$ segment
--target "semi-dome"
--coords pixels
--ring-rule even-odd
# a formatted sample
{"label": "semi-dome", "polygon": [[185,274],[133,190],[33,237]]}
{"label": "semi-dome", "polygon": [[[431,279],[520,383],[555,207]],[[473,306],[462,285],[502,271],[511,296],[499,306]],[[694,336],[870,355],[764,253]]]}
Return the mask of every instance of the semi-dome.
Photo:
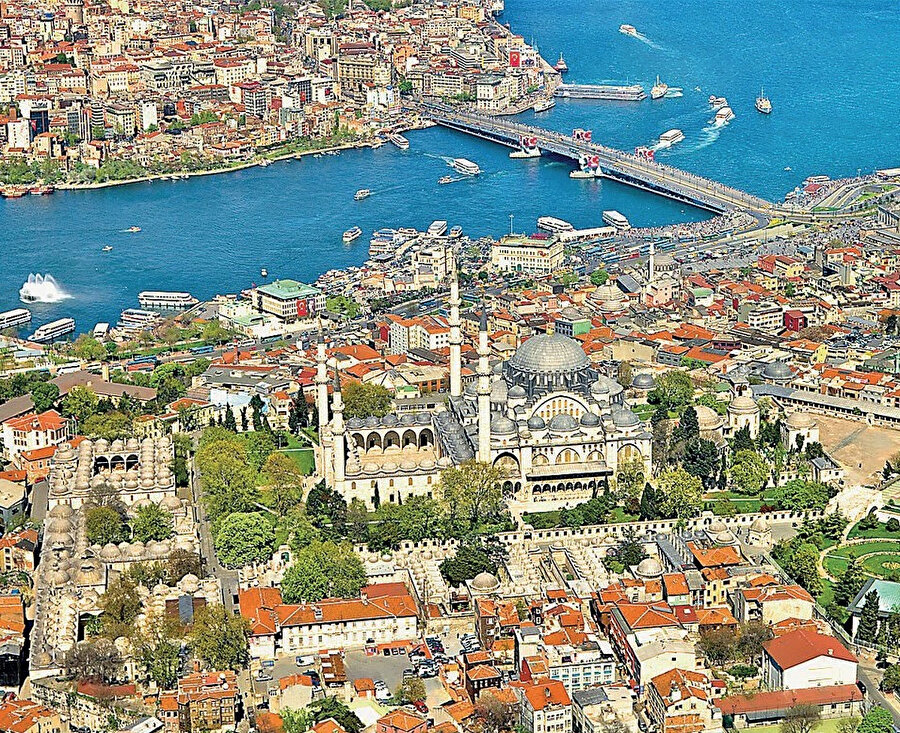
{"label": "semi-dome", "polygon": [[549,427],[551,430],[564,431],[576,430],[578,424],[573,416],[565,414],[558,414],[551,418],[549,423]]}
{"label": "semi-dome", "polygon": [[588,357],[576,341],[559,334],[545,334],[532,337],[521,345],[509,361],[509,365],[521,371],[540,374],[545,373],[570,372],[590,366]]}
{"label": "semi-dome", "polygon": [[597,427],[600,423],[600,417],[591,412],[585,412],[582,416],[579,423],[583,426],[592,427]]}
{"label": "semi-dome", "polygon": [[763,371],[763,377],[775,381],[787,381],[791,379],[793,374],[788,364],[776,361],[767,365]]}

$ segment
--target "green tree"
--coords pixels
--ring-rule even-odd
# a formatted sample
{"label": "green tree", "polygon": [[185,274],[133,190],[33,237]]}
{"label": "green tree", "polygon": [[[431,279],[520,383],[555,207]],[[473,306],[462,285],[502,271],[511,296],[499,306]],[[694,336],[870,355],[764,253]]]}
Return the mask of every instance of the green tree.
{"label": "green tree", "polygon": [[871,590],[865,597],[864,603],[861,611],[856,633],[855,640],[860,643],[870,645],[874,643],[877,635],[879,619],[879,596],[877,591]]}
{"label": "green tree", "polygon": [[169,539],[174,531],[174,522],[171,514],[154,503],[137,508],[132,524],[133,539],[146,543],[150,541],[158,541]]}
{"label": "green tree", "polygon": [[425,701],[427,694],[424,681],[417,677],[413,677],[404,679],[396,693],[396,697],[400,699],[403,704]]}
{"label": "green tree", "polygon": [[656,488],[661,495],[660,508],[663,515],[671,518],[686,519],[699,515],[703,501],[703,488],[701,480],[687,472],[683,467],[668,469],[661,472],[656,479]]}
{"label": "green tree", "polygon": [[141,598],[137,592],[137,584],[129,577],[123,575],[110,583],[105,591],[98,601],[98,606],[102,611],[102,626],[105,635],[113,639],[130,633],[136,619],[142,608]]}
{"label": "green tree", "polygon": [[42,382],[35,385],[31,393],[32,400],[35,412],[40,413],[47,411],[51,408],[58,398],[60,393],[58,386],[50,382]]}
{"label": "green tree", "polygon": [[656,386],[648,395],[648,401],[652,404],[659,404],[668,409],[673,409],[690,404],[693,398],[693,384],[689,375],[681,371],[673,370],[659,377],[656,381]]}
{"label": "green tree", "polygon": [[717,445],[708,439],[698,438],[690,441],[685,447],[683,465],[689,473],[701,479],[703,485],[709,488],[714,484],[715,477],[719,464],[720,453]]}
{"label": "green tree", "polygon": [[792,540],[778,543],[773,550],[773,556],[787,574],[814,596],[818,595],[822,589],[822,584],[818,569],[818,560],[819,550],[814,544],[804,541],[799,537]]}
{"label": "green tree", "polygon": [[131,437],[133,433],[133,422],[128,416],[118,411],[92,414],[80,424],[80,432],[89,438],[102,438],[109,441]]}
{"label": "green tree", "polygon": [[743,450],[735,453],[731,466],[728,471],[729,478],[735,486],[736,490],[743,494],[750,495],[758,495],[767,483],[769,472],[769,467],[765,460],[756,452],[751,450]]}
{"label": "green tree", "polygon": [[109,506],[96,506],[87,510],[85,517],[85,530],[88,541],[92,544],[104,545],[108,543],[119,543],[128,540],[128,532],[121,515],[113,508]]}
{"label": "green tree", "polygon": [[[363,726],[358,717],[348,708],[346,704],[335,696],[330,696],[314,700],[302,711],[288,711],[295,714],[286,716],[285,725],[285,733],[306,733],[313,725],[324,720],[333,719],[348,733],[361,733]],[[292,729],[288,729],[287,718],[292,718]],[[296,715],[297,712],[303,713],[301,716]],[[302,727],[293,727],[294,724]]]}
{"label": "green tree", "polygon": [[299,504],[289,510],[284,518],[283,523],[289,533],[289,542],[293,551],[297,552],[315,541],[322,539],[321,532],[310,519],[303,504]]}
{"label": "green tree", "polygon": [[599,287],[605,284],[609,278],[609,274],[604,267],[599,267],[592,272],[590,276],[590,280],[592,284]]}
{"label": "green tree", "polygon": [[204,661],[208,669],[215,670],[231,669],[237,671],[246,667],[249,662],[249,646],[248,642],[250,629],[249,622],[241,616],[229,613],[222,604],[211,604],[200,609],[195,613],[193,626],[189,638],[191,647],[195,655]]}
{"label": "green tree", "polygon": [[233,513],[224,519],[215,538],[215,548],[217,556],[224,566],[235,568],[267,561],[271,556],[274,548],[275,536],[273,525],[260,512],[253,513]]}
{"label": "green tree", "polygon": [[342,388],[342,395],[344,402],[344,414],[347,419],[354,418],[364,419],[372,416],[381,417],[389,413],[391,408],[391,393],[380,384],[351,382]]}
{"label": "green tree", "polygon": [[256,472],[260,471],[263,465],[275,449],[275,443],[270,433],[262,431],[254,431],[246,435],[247,445],[247,457],[250,464]]}
{"label": "green tree", "polygon": [[824,510],[829,500],[835,492],[833,488],[825,484],[799,479],[794,479],[779,487],[773,491],[773,500],[779,508],[793,511]]}
{"label": "green tree", "polygon": [[255,482],[256,474],[247,457],[247,451],[244,442],[232,435],[230,439],[216,441],[202,445],[197,452],[195,461],[200,473],[200,482],[202,490],[202,499],[212,520],[233,512],[250,511],[257,497]]}
{"label": "green tree", "polygon": [[864,585],[867,577],[860,560],[856,559],[850,562],[845,570],[840,576],[834,586],[834,602],[840,606],[846,607],[850,605]]}
{"label": "green tree", "polygon": [[731,447],[734,454],[736,454],[742,451],[754,451],[756,447],[754,442],[750,434],[749,426],[746,425],[735,432]]}
{"label": "green tree", "polygon": [[621,573],[626,569],[636,566],[647,557],[643,544],[637,537],[633,528],[629,527],[624,532],[622,542],[613,550],[609,552],[604,560],[606,567],[612,571]]}
{"label": "green tree", "polygon": [[879,706],[875,706],[864,715],[857,730],[857,733],[893,733],[894,730],[893,719],[890,713],[883,707]]}
{"label": "green tree", "polygon": [[442,474],[435,494],[453,524],[457,519],[465,522],[469,529],[475,528],[480,522],[498,517],[503,505],[501,482],[503,475],[502,471],[494,465],[473,460],[469,460],[457,466],[446,468]]}
{"label": "green tree", "polygon": [[62,402],[62,409],[64,414],[68,416],[73,417],[81,423],[96,412],[99,400],[93,390],[85,386],[76,386],[71,389]]}
{"label": "green tree", "polygon": [[661,518],[663,516],[662,503],[664,497],[653,484],[648,482],[645,486],[641,496],[639,511],[641,520],[649,520]]}
{"label": "green tree", "polygon": [[326,486],[323,480],[310,490],[306,502],[306,513],[315,526],[325,535],[329,538],[335,539],[345,536],[346,530],[347,504],[341,495]]}
{"label": "green tree", "polygon": [[695,408],[689,405],[683,412],[678,423],[678,437],[685,440],[692,440],[700,437],[700,432],[698,416]]}
{"label": "green tree", "polygon": [[481,572],[496,573],[500,562],[505,554],[505,549],[493,538],[479,538],[467,538],[461,542],[454,557],[443,560],[440,565],[440,571],[445,580],[453,586],[458,586],[467,580],[471,580]]}
{"label": "green tree", "polygon": [[639,502],[641,494],[646,482],[643,458],[636,456],[633,458],[619,463],[615,479],[615,497],[619,502],[624,502],[626,506],[633,507]]}
{"label": "green tree", "polygon": [[102,343],[87,334],[80,334],[74,343],[73,348],[73,353],[80,359],[86,361],[95,361],[104,360],[107,356],[106,350]]}
{"label": "green tree", "polygon": [[215,320],[205,324],[201,333],[201,338],[206,342],[214,344],[220,344],[229,341],[232,337],[231,331],[223,327],[219,321]]}
{"label": "green tree", "polygon": [[285,573],[282,583],[282,592],[285,603],[314,602],[329,597],[352,598],[358,597],[361,588],[366,585],[367,579],[361,560],[349,542],[338,543],[315,541],[295,554],[295,562]]}
{"label": "green tree", "polygon": [[266,459],[262,467],[262,474],[268,486],[273,506],[279,514],[284,515],[293,507],[301,501],[304,476],[296,462],[284,453],[272,452]]}
{"label": "green tree", "polygon": [[148,676],[163,690],[175,688],[178,680],[181,660],[179,655],[181,633],[175,618],[164,613],[150,616],[140,628],[134,628],[129,638],[133,648],[135,657]]}
{"label": "green tree", "polygon": [[893,693],[899,689],[900,689],[900,664],[892,664],[885,670],[879,686],[882,691],[889,693]]}

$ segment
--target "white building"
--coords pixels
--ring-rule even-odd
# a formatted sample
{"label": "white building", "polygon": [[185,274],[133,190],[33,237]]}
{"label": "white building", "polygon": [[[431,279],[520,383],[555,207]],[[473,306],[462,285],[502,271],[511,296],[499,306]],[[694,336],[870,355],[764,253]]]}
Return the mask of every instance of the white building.
{"label": "white building", "polygon": [[764,645],[763,672],[763,682],[770,690],[787,689],[793,690],[817,687],[855,684],[857,679],[857,659],[837,638],[807,629],[799,629],[771,640]]}

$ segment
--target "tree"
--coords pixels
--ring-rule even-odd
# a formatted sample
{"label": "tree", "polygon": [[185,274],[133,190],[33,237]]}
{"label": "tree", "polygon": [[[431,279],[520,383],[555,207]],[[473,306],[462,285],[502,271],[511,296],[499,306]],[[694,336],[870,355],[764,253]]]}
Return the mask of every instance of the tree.
{"label": "tree", "polygon": [[643,458],[636,456],[633,458],[619,463],[615,481],[616,491],[615,495],[617,500],[624,502],[631,507],[639,500],[646,481]]}
{"label": "tree", "polygon": [[773,493],[773,500],[780,508],[793,511],[824,510],[829,500],[834,493],[834,489],[826,484],[798,479],[794,479],[775,489]]}
{"label": "tree", "polygon": [[122,665],[122,660],[121,656],[112,640],[103,637],[91,640],[79,642],[65,654],[65,666],[72,675],[79,679],[97,680],[108,683],[114,680]]}
{"label": "tree", "polygon": [[722,665],[735,659],[737,651],[737,638],[733,631],[724,627],[701,632],[698,646],[711,664]]}
{"label": "tree", "polygon": [[877,635],[879,619],[879,596],[877,591],[871,590],[865,597],[858,624],[855,639],[858,643],[872,645],[875,640]]}
{"label": "tree", "polygon": [[822,582],[818,570],[818,563],[819,549],[815,545],[797,538],[791,541],[778,543],[773,551],[773,555],[784,571],[812,595],[816,596],[822,591]]}
{"label": "tree", "polygon": [[446,534],[445,514],[443,508],[437,500],[424,496],[412,496],[401,505],[390,503],[382,503],[375,514],[375,523],[368,527],[369,545],[373,550],[396,549],[402,541],[418,542],[427,538],[443,538]]}
{"label": "tree", "polygon": [[[306,733],[313,725],[324,720],[333,719],[348,733],[361,733],[363,726],[358,717],[348,708],[346,704],[335,696],[314,699],[303,711],[289,711],[296,714],[285,717],[285,733]],[[303,721],[295,721],[301,723],[302,727],[288,729],[287,717],[297,720],[297,712],[302,713]]]}
{"label": "tree", "polygon": [[246,436],[247,444],[247,458],[254,471],[259,472],[268,458],[275,451],[275,446],[274,441],[270,433],[262,431],[255,431],[250,433]]}
{"label": "tree", "polygon": [[73,417],[80,422],[84,422],[85,420],[96,412],[99,401],[96,394],[89,387],[81,386],[77,386],[72,388],[62,402],[62,409],[64,414],[68,416]]}
{"label": "tree", "polygon": [[279,514],[284,515],[302,499],[302,489],[304,476],[297,463],[284,453],[272,452],[266,459],[262,467],[262,474],[268,484],[273,506]]}
{"label": "tree", "polygon": [[781,733],[810,733],[821,717],[820,711],[818,707],[810,704],[801,704],[792,706],[786,711],[780,727]]}
{"label": "tree", "polygon": [[181,549],[176,549],[170,555],[166,567],[167,580],[170,585],[174,585],[186,575],[190,573],[199,577],[202,573],[200,558],[196,553]]}
{"label": "tree", "polygon": [[171,537],[174,530],[174,524],[172,514],[155,504],[138,507],[132,522],[132,531],[134,539],[146,543],[150,541],[161,541]]}
{"label": "tree", "polygon": [[191,647],[196,655],[204,661],[208,669],[215,670],[231,669],[237,671],[246,667],[249,661],[249,622],[241,616],[230,613],[222,604],[211,604],[199,609],[194,616],[194,623],[189,638]]}
{"label": "tree", "polygon": [[683,467],[662,471],[656,479],[656,488],[661,495],[660,510],[665,517],[682,519],[686,519],[698,515],[703,504],[703,487],[700,479],[688,473]]}
{"label": "tree", "polygon": [[719,465],[720,454],[718,448],[714,442],[701,438],[697,438],[690,441],[685,447],[683,465],[690,474],[701,479],[705,487],[711,488],[715,483],[715,478]]}
{"label": "tree", "polygon": [[738,650],[741,656],[746,660],[752,661],[757,659],[763,654],[763,645],[768,641],[773,638],[774,634],[772,630],[765,622],[759,621],[749,621],[742,624],[740,631],[738,642]]}
{"label": "tree", "polygon": [[482,520],[494,518],[500,513],[503,503],[501,483],[503,475],[501,470],[492,464],[469,460],[456,467],[449,467],[442,472],[436,495],[447,513],[451,524],[457,519],[465,521],[470,529],[474,529]]}
{"label": "tree", "polygon": [[879,686],[881,690],[888,693],[892,693],[899,689],[900,689],[900,664],[892,664],[885,670]]}
{"label": "tree", "polygon": [[769,467],[765,460],[756,452],[751,450],[741,450],[735,454],[728,475],[738,492],[747,495],[758,495],[767,483],[769,474]]}
{"label": "tree", "polygon": [[475,705],[474,713],[481,722],[485,733],[500,733],[504,731],[512,731],[516,729],[517,718],[515,706],[498,698],[494,692],[489,690],[481,693]]}
{"label": "tree", "polygon": [[620,361],[617,370],[617,380],[623,387],[627,389],[631,387],[633,380],[633,370],[631,364],[626,361]]}
{"label": "tree", "polygon": [[50,382],[40,382],[32,390],[31,395],[35,413],[43,413],[51,408],[58,398],[60,393],[57,385]]}
{"label": "tree", "polygon": [[220,344],[228,341],[231,337],[231,332],[223,327],[220,322],[216,321],[211,321],[205,324],[201,333],[201,338],[206,342],[216,344]]}
{"label": "tree", "polygon": [[346,528],[347,504],[341,495],[326,486],[324,481],[320,481],[308,494],[306,502],[306,513],[312,521],[314,525],[330,538],[336,539],[344,536]]}
{"label": "tree", "polygon": [[138,615],[141,611],[142,605],[141,597],[137,594],[137,583],[130,577],[122,575],[107,586],[106,590],[98,601],[98,607],[103,611],[102,620],[104,634],[110,638],[114,638],[129,634]]}
{"label": "tree", "polygon": [[214,521],[220,517],[230,513],[250,510],[257,497],[255,482],[256,474],[253,468],[249,463],[246,448],[242,440],[232,435],[229,439],[215,441],[201,445],[197,452],[195,460],[200,473],[200,482],[202,490],[202,499],[210,516]]}
{"label": "tree", "polygon": [[599,267],[591,273],[590,280],[592,284],[599,287],[607,282],[609,278],[609,274],[603,267]]}
{"label": "tree", "polygon": [[222,564],[228,567],[235,568],[266,561],[271,557],[275,541],[274,527],[262,513],[232,513],[223,520],[215,539],[216,554]]}
{"label": "tree", "polygon": [[845,570],[840,576],[834,586],[834,602],[839,606],[846,607],[850,605],[864,585],[868,576],[864,570],[860,560],[855,559],[850,562]]}
{"label": "tree", "polygon": [[168,614],[163,613],[148,616],[147,621],[131,634],[130,639],[135,657],[146,673],[162,689],[171,689],[177,685],[180,667],[180,630],[176,619]]}
{"label": "tree", "polygon": [[297,552],[315,541],[323,539],[321,532],[309,518],[303,505],[298,504],[290,510],[284,518],[283,523],[289,530],[289,541],[292,551]]}
{"label": "tree", "polygon": [[461,542],[454,557],[443,560],[439,566],[442,576],[452,586],[458,586],[484,572],[495,574],[505,553],[504,548],[493,538],[467,538]]}
{"label": "tree", "polygon": [[87,511],[85,517],[85,530],[88,541],[92,544],[103,545],[110,543],[116,544],[128,540],[128,532],[121,515],[113,508],[109,506],[94,506]]}
{"label": "tree", "polygon": [[643,544],[637,537],[633,528],[627,527],[623,535],[623,541],[613,550],[607,554],[604,563],[610,570],[621,573],[624,569],[636,566],[647,557]]}
{"label": "tree", "polygon": [[349,542],[336,543],[315,541],[296,553],[294,563],[285,573],[282,583],[282,593],[285,603],[315,602],[325,598],[354,598],[359,596],[360,589],[366,585],[367,579],[361,560]]}
{"label": "tree", "polygon": [[396,695],[404,704],[422,701],[426,700],[427,694],[423,680],[417,677],[405,678],[397,691]]}
{"label": "tree", "polygon": [[237,433],[237,426],[236,421],[233,410],[229,407],[226,407],[225,415],[224,420],[224,428],[233,433]]}
{"label": "tree", "polygon": [[126,415],[118,411],[93,414],[81,423],[80,432],[91,438],[102,438],[109,441],[131,437],[133,430],[132,420]]}
{"label": "tree", "polygon": [[685,372],[674,370],[659,377],[656,381],[656,386],[648,395],[648,401],[652,404],[658,404],[663,406],[667,409],[674,409],[688,404],[692,401],[694,391],[691,379]]}
{"label": "tree", "polygon": [[882,706],[875,706],[864,715],[857,729],[857,733],[893,733],[894,729],[892,714]]}
{"label": "tree", "polygon": [[73,353],[80,359],[86,361],[96,361],[103,360],[108,356],[104,345],[94,338],[86,334],[80,334],[76,340],[73,347]]}
{"label": "tree", "polygon": [[641,497],[639,511],[641,520],[648,520],[657,519],[662,517],[662,504],[664,497],[652,483],[647,483],[644,488]]}
{"label": "tree", "polygon": [[381,385],[370,383],[351,382],[342,388],[342,395],[344,402],[344,414],[347,419],[354,418],[382,417],[390,412],[391,406],[391,393]]}
{"label": "tree", "polygon": [[684,410],[678,423],[678,431],[680,439],[689,440],[700,438],[700,432],[698,416],[695,407],[689,406]]}
{"label": "tree", "polygon": [[745,425],[735,432],[731,447],[734,454],[745,450],[752,451],[756,448],[755,444],[750,434],[749,426]]}

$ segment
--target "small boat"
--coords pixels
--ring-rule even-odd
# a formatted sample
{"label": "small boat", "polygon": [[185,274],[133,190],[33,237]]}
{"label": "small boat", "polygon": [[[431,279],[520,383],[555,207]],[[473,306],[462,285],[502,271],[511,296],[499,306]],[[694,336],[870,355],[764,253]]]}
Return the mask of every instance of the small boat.
{"label": "small boat", "polygon": [[792,171],[792,168],[789,166],[785,166],[784,169],[784,171]]}
{"label": "small boat", "polygon": [[355,226],[348,230],[343,233],[342,238],[344,243],[349,243],[353,241],[362,235],[362,230],[359,226]]}
{"label": "small boat", "polygon": [[448,184],[454,182],[455,179],[451,176],[442,176],[438,181],[439,184]]}
{"label": "small boat", "polygon": [[268,277],[268,272],[266,268],[261,268],[260,273],[261,277],[266,278]]}
{"label": "small boat", "polygon": [[733,120],[735,116],[732,109],[728,106],[725,106],[717,110],[713,123],[716,126],[722,126]]}
{"label": "small boat", "polygon": [[102,248],[102,252],[109,252],[113,250],[113,247],[108,245]]}
{"label": "small boat", "polygon": [[457,238],[461,236],[463,231],[461,226],[456,225],[450,228],[449,235],[450,238]]}
{"label": "small boat", "polygon": [[619,26],[619,32],[627,35],[635,37],[638,35],[637,31],[635,27],[629,24],[623,24]]}
{"label": "small boat", "polygon": [[535,113],[539,113],[547,111],[553,108],[557,104],[554,98],[550,97],[550,98],[538,101],[533,106],[533,110]]}
{"label": "small boat", "polygon": [[355,193],[354,198],[355,201],[360,201],[367,198],[371,195],[371,191],[368,189],[360,189]]}
{"label": "small boat", "polygon": [[669,89],[668,85],[662,82],[661,81],[659,76],[657,74],[656,82],[651,89],[650,95],[652,100],[656,100],[665,97]]}
{"label": "small boat", "polygon": [[134,226],[132,226],[127,229],[126,228],[126,232],[131,233],[137,233],[142,231],[140,227]]}
{"label": "small boat", "polygon": [[559,59],[553,67],[558,73],[562,74],[568,72],[569,68],[566,62],[563,57],[563,53],[560,53]]}
{"label": "small boat", "polygon": [[32,195],[45,195],[52,194],[54,190],[53,186],[47,185],[40,186],[36,186],[31,188],[29,192]]}
{"label": "small boat", "polygon": [[763,114],[770,114],[772,111],[772,104],[768,97],[765,96],[764,90],[761,90],[759,97],[756,98],[755,105],[757,111]]}
{"label": "small boat", "polygon": [[685,139],[685,136],[680,129],[670,129],[659,136],[659,143],[660,147],[668,147],[677,143]]}
{"label": "small boat", "polygon": [[26,189],[22,187],[8,186],[0,190],[0,194],[5,198],[20,198],[24,196],[26,192]]}
{"label": "small boat", "polygon": [[267,159],[262,159],[260,162],[260,167],[268,167],[271,163],[271,161]]}
{"label": "small boat", "polygon": [[724,107],[728,106],[728,100],[724,97],[717,97],[714,95],[710,95],[709,100],[710,106],[714,109],[720,109]]}

